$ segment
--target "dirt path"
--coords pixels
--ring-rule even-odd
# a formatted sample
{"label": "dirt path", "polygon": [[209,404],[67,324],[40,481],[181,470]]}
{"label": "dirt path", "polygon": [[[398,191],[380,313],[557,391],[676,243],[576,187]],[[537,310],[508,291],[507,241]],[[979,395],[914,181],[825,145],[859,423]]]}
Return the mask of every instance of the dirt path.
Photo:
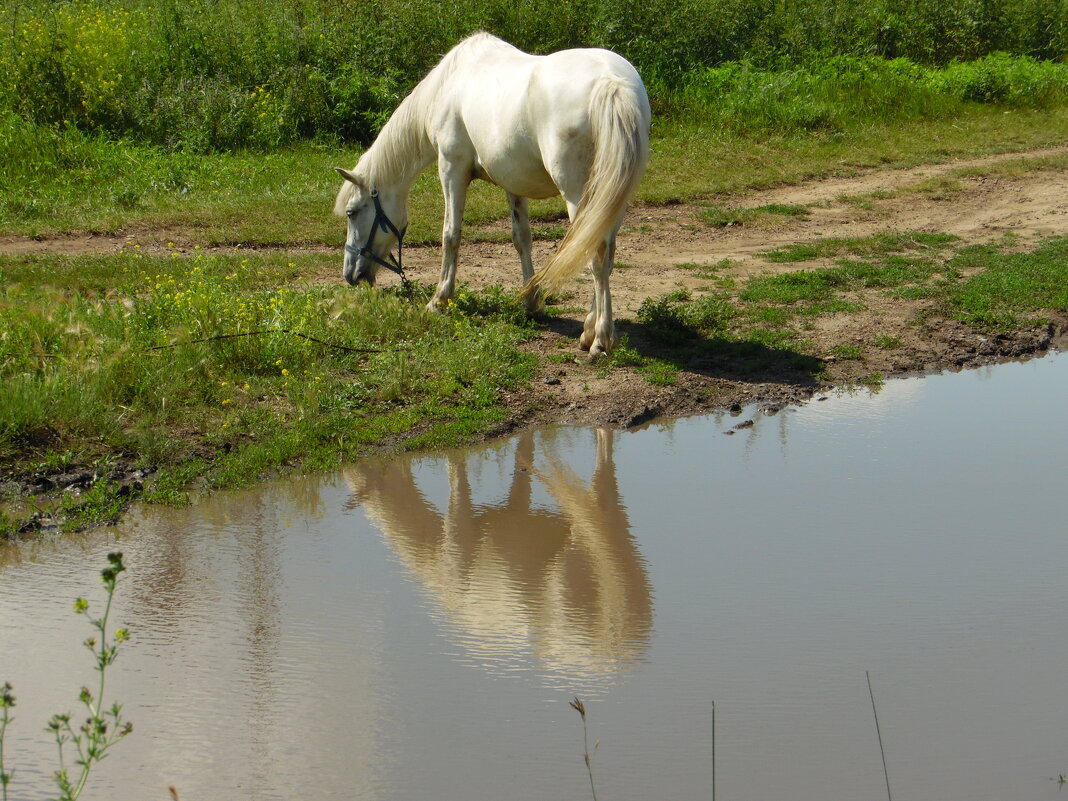
{"label": "dirt path", "polygon": [[[1003,240],[1010,233],[1019,248],[1029,248],[1046,236],[1068,234],[1068,146],[1054,149],[904,169],[876,171],[849,178],[821,180],[756,192],[717,203],[720,208],[753,208],[769,204],[806,206],[806,217],[765,215],[755,222],[716,228],[700,220],[708,205],[634,206],[619,238],[612,292],[618,321],[640,352],[655,352],[655,343],[642,341],[640,327],[629,325],[643,300],[681,287],[699,295],[710,283],[679,264],[715,265],[730,260],[716,275],[733,278],[740,284],[757,273],[799,270],[800,264],[772,264],[759,254],[779,246],[827,238],[863,237],[882,232],[953,233],[964,245]],[[681,415],[761,401],[772,407],[804,400],[823,388],[806,374],[783,371],[745,372],[729,360],[699,365],[680,373],[675,386],[655,386],[634,370],[614,370],[609,373],[584,364],[548,363],[536,381],[536,393],[513,398],[513,426],[552,421],[633,425],[660,415]],[[866,307],[862,312],[820,318],[810,338],[827,349],[828,374],[838,382],[879,371],[887,375],[954,368],[1033,354],[1059,343],[1066,323],[998,338],[982,337],[954,321],[939,317],[921,301],[890,300],[880,292],[857,297]],[[491,284],[518,286],[518,262],[511,244],[467,242],[462,248],[459,279],[475,288]],[[50,239],[0,238],[0,253],[48,252],[79,253],[118,251],[129,237],[82,236]],[[531,347],[546,354],[571,352],[582,314],[577,311],[553,322]],[[880,334],[901,340],[901,346],[840,365],[828,354],[831,346],[849,342],[863,343]],[[435,282],[439,260],[437,248],[415,247],[405,250],[405,264],[413,279]],[[164,248],[168,240],[184,243],[181,231],[138,232],[135,240],[147,250]],[[536,242],[535,264],[543,262],[554,243]],[[576,304],[587,296],[590,279],[584,276],[577,287]],[[340,281],[340,253],[337,268],[312,280]],[[830,263],[804,262],[807,269]]]}

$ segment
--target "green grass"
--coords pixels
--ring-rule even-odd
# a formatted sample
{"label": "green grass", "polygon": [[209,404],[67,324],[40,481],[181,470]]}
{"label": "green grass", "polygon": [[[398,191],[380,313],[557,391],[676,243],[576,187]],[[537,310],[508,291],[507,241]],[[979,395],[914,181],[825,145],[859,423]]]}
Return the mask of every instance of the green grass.
{"label": "green grass", "polygon": [[1044,312],[1068,312],[1068,237],[1057,237],[1048,240],[1033,252],[1004,252],[996,246],[980,246],[963,248],[950,264],[963,272],[981,271],[946,292],[947,302],[963,322],[984,330],[1010,330],[1044,321]]}
{"label": "green grass", "polygon": [[[887,164],[899,166],[1063,143],[1068,125],[1068,65],[989,59],[967,68],[981,75],[998,74],[1011,89],[978,102],[955,89],[965,66],[931,69],[895,62],[890,67],[876,59],[836,59],[778,71],[730,63],[690,71],[669,87],[653,74],[647,76],[655,102],[652,160],[638,197],[648,203],[703,198]],[[47,235],[70,232],[118,233],[129,229],[172,230],[199,244],[287,245],[313,243],[340,246],[344,227],[330,212],[339,181],[332,167],[354,165],[362,147],[355,141],[312,132],[266,144],[253,141],[224,149],[187,147],[176,141],[157,142],[99,121],[38,120],[27,111],[5,106],[0,92],[0,234]],[[472,187],[465,217],[467,238],[508,240],[506,200],[498,188],[477,181]],[[429,170],[416,183],[411,198],[409,243],[436,243],[441,236],[442,204],[435,170]],[[537,236],[550,240],[562,236],[563,203],[554,200],[531,203]],[[803,212],[795,207],[767,206],[756,209],[709,209],[710,223],[720,225]],[[775,86],[759,100],[779,110],[754,116],[753,86]],[[806,122],[814,91],[819,95],[828,125]],[[401,97],[400,89],[384,94],[378,113],[387,114]],[[263,79],[246,77],[253,96]],[[75,13],[81,5],[71,3],[63,13]]]}
{"label": "green grass", "polygon": [[761,254],[770,261],[780,263],[807,261],[837,256],[845,253],[863,257],[910,251],[939,251],[958,239],[952,235],[917,232],[884,233],[862,238],[829,238],[786,246]]}
{"label": "green grass", "polygon": [[937,275],[954,272],[954,268],[943,267],[931,259],[892,254],[872,262],[853,260],[841,260],[836,267],[791,272],[754,278],[740,294],[743,301],[780,304],[819,303],[831,300],[841,291],[869,288],[897,289],[903,286],[925,283]]}
{"label": "green grass", "polygon": [[832,355],[839,359],[846,360],[858,360],[863,358],[863,348],[858,345],[848,345],[843,344],[834,346],[831,350]]}
{"label": "green grass", "polygon": [[[88,258],[0,256],[0,328],[0,467],[10,475],[55,469],[61,453],[82,464],[116,459],[168,468],[168,479],[152,490],[154,499],[180,502],[180,488],[197,474],[209,487],[244,484],[279,468],[303,465],[315,470],[335,466],[387,441],[404,448],[458,444],[502,419],[501,392],[522,385],[531,375],[534,361],[517,350],[532,329],[514,301],[497,288],[480,293],[460,292],[448,314],[431,314],[422,310],[429,288],[420,288],[414,301],[386,291],[304,286],[294,281],[300,267],[286,258],[201,255],[182,260],[129,253]],[[115,514],[118,489],[99,481],[66,513],[80,522],[99,522]]]}
{"label": "green grass", "polygon": [[[669,351],[668,361],[679,368],[725,352],[744,362],[747,352],[754,370],[774,365],[791,365],[814,376],[826,378],[812,342],[805,337],[815,317],[856,313],[864,308],[861,293],[872,291],[896,297],[922,297],[945,306],[952,314],[977,329],[1009,332],[1044,321],[1043,314],[1068,311],[1068,237],[1052,238],[1030,253],[1010,252],[1003,246],[962,247],[953,251],[954,237],[907,234],[836,241],[828,252],[868,253],[869,260],[841,260],[836,266],[753,277],[737,292],[718,290],[700,296],[681,289],[644,301],[636,317],[645,334]],[[840,361],[863,361],[866,345],[848,342],[829,345],[828,352]],[[902,347],[901,337],[881,332],[871,337],[870,346],[882,352]],[[923,257],[893,251],[917,248],[935,254]],[[881,377],[867,383],[880,384]],[[641,364],[638,356],[629,361]]]}
{"label": "green grass", "polygon": [[699,213],[698,217],[707,224],[716,227],[726,227],[738,225],[747,225],[759,220],[777,216],[800,218],[806,217],[808,213],[807,207],[799,205],[773,204],[769,204],[752,208],[709,208]]}
{"label": "green grass", "polygon": [[901,339],[898,337],[890,335],[884,335],[876,335],[873,339],[874,346],[880,349],[887,350],[896,349],[901,347],[902,343]]}

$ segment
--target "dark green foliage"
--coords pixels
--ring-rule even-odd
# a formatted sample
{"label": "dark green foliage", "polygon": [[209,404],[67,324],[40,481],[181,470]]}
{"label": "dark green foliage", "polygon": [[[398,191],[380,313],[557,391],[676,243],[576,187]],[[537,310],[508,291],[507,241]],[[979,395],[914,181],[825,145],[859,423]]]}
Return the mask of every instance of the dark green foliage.
{"label": "dark green foliage", "polygon": [[668,344],[679,344],[687,341],[726,333],[732,319],[737,313],[734,307],[726,297],[715,295],[706,296],[690,301],[687,295],[679,293],[672,293],[659,297],[647,298],[641,305],[637,313],[637,320],[644,325],[653,337]]}
{"label": "dark green foliage", "polygon": [[[485,29],[531,52],[544,53],[572,46],[608,46],[632,60],[646,79],[658,110],[689,114],[696,108],[743,129],[839,130],[845,115],[887,116],[950,111],[947,100],[1043,105],[1065,95],[1067,66],[1051,62],[1068,55],[1068,0],[886,0],[874,4],[851,0],[802,0],[787,4],[763,0],[553,0],[471,0],[449,4],[424,2],[328,3],[318,0],[254,3],[249,0],[73,0],[67,3],[29,0],[0,8],[0,109],[31,123],[134,137],[171,148],[205,151],[247,146],[265,148],[302,139],[368,141],[401,98],[461,37]],[[945,76],[928,68],[951,65]]]}

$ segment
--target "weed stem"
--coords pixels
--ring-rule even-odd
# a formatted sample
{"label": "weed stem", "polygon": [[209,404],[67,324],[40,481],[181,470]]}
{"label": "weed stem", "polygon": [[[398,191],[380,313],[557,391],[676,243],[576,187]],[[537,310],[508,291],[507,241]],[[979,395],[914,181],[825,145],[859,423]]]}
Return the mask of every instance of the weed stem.
{"label": "weed stem", "polygon": [[875,703],[870,677],[870,673],[866,669],[866,675],[873,711],[880,751],[881,754],[888,797],[888,801],[892,801],[889,779],[884,748]]}

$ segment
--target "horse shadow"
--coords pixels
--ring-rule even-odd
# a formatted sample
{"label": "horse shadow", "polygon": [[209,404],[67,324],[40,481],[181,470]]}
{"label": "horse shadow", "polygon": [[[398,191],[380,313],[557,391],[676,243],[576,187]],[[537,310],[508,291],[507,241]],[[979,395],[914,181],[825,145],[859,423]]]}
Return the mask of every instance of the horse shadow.
{"label": "horse shadow", "polygon": [[[633,538],[617,482],[613,455],[614,431],[604,428],[595,430],[595,468],[585,481],[558,455],[557,439],[591,434],[585,429],[557,429],[524,433],[508,441],[485,446],[480,451],[450,452],[443,457],[449,485],[447,500],[439,510],[418,485],[417,474],[434,460],[413,455],[363,462],[343,472],[352,493],[349,506],[361,508],[380,530],[382,537],[421,586],[460,643],[480,665],[507,664],[532,653],[541,666],[571,680],[601,680],[637,663],[647,646],[652,624],[652,592],[644,561]],[[470,475],[488,470],[509,478],[503,500],[493,503],[477,503]]]}
{"label": "horse shadow", "polygon": [[[631,358],[664,362],[683,372],[747,383],[774,384],[816,388],[820,385],[819,377],[826,365],[821,359],[792,350],[754,341],[739,341],[716,335],[707,335],[694,326],[676,321],[669,329],[655,323],[622,319],[616,322],[616,332],[631,354]],[[543,315],[536,320],[539,326],[563,338],[574,338],[582,329],[582,322],[565,317]],[[609,361],[629,358],[615,351]]]}

